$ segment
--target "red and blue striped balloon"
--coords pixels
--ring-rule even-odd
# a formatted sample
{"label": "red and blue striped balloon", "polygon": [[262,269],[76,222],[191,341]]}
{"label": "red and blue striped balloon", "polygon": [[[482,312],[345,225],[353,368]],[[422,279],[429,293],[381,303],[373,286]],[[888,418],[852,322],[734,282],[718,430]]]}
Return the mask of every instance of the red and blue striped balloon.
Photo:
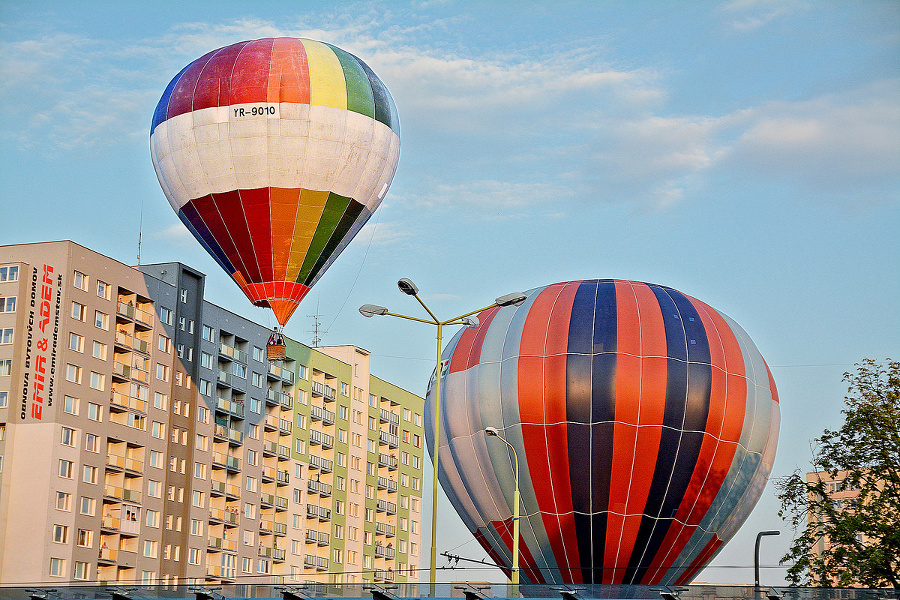
{"label": "red and blue striped balloon", "polygon": [[[484,437],[484,428],[494,426],[517,451],[520,465],[521,511],[520,558],[521,580],[535,583],[688,584],[738,530],[761,495],[774,461],[780,418],[777,390],[766,363],[747,334],[731,319],[702,302],[666,286],[611,279],[564,282],[529,291],[523,305],[489,309],[479,314],[480,326],[461,330],[443,351],[439,476],[444,491],[472,533],[501,567],[508,570],[512,563],[512,522],[515,479],[512,454],[504,443]],[[433,377],[426,402],[427,433],[433,432]]]}

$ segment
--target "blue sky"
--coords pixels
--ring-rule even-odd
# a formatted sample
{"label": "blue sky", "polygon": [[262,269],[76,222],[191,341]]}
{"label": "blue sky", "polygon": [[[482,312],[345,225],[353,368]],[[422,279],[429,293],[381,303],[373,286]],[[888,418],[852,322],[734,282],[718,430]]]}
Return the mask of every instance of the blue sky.
{"label": "blue sky", "polygon": [[[338,45],[364,59],[390,88],[400,114],[402,150],[398,170],[384,204],[297,310],[286,333],[309,344],[313,313],[319,312],[326,344],[354,343],[372,351],[374,373],[423,395],[432,367],[434,331],[414,323],[361,317],[355,309],[363,303],[383,304],[398,312],[416,313],[417,305],[395,289],[397,278],[411,277],[438,316],[451,316],[485,305],[498,295],[566,280],[614,277],[668,285],[707,302],[742,324],[771,365],[781,395],[782,429],[774,476],[807,469],[811,438],[840,423],[841,374],[862,358],[900,358],[900,4],[893,2],[500,2],[32,2],[5,0],[0,12],[0,244],[69,239],[133,265],[142,221],[142,263],[180,261],[206,272],[208,299],[265,324],[275,321],[245,298],[181,226],[157,184],[148,151],[150,117],[165,85],[183,66],[206,52],[239,40],[282,35],[309,37]],[[783,529],[782,537],[765,539],[763,564],[773,564],[789,542],[770,486],[746,525],[697,581],[752,583],[753,540],[760,529]],[[438,549],[478,558],[484,555],[442,503]],[[470,571],[458,579],[497,578],[495,573]],[[779,582],[780,570],[763,570],[763,581]]]}

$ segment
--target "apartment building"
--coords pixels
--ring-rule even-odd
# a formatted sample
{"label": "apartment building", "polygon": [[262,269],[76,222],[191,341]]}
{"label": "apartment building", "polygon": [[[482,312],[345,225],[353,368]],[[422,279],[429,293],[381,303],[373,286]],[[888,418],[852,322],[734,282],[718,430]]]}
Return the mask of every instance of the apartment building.
{"label": "apartment building", "polygon": [[287,338],[287,360],[270,365],[264,354],[269,329],[204,300],[204,274],[180,263],[128,266],[69,241],[0,246],[0,584],[51,583],[70,581],[160,583],[401,582],[418,580],[422,520],[423,399],[370,374],[369,352],[353,346],[312,348]]}

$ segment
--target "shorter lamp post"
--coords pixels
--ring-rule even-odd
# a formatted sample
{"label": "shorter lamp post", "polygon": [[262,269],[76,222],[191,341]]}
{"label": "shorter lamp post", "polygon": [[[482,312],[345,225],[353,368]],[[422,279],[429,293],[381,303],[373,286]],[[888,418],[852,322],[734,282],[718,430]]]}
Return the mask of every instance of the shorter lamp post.
{"label": "shorter lamp post", "polygon": [[762,531],[757,534],[755,545],[754,558],[754,574],[755,588],[760,588],[759,563],[759,553],[760,541],[763,536],[775,536],[780,535],[780,531],[774,530]]}
{"label": "shorter lamp post", "polygon": [[488,427],[484,430],[487,436],[492,436],[497,438],[506,444],[513,452],[515,471],[515,484],[514,499],[513,522],[513,558],[512,565],[511,582],[513,586],[513,594],[517,595],[520,580],[519,557],[520,517],[520,506],[519,464],[515,447],[506,440],[495,427]]}

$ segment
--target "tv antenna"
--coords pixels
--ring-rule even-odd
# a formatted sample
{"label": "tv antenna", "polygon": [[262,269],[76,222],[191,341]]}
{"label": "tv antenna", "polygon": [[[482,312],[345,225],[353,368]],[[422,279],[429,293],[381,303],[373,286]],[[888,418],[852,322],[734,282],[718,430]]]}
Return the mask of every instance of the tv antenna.
{"label": "tv antenna", "polygon": [[321,336],[328,333],[327,330],[321,329],[321,323],[319,318],[321,315],[318,310],[319,305],[317,300],[316,314],[306,315],[313,319],[313,330],[308,330],[305,332],[313,334],[312,343],[312,347],[318,347],[322,340]]}

